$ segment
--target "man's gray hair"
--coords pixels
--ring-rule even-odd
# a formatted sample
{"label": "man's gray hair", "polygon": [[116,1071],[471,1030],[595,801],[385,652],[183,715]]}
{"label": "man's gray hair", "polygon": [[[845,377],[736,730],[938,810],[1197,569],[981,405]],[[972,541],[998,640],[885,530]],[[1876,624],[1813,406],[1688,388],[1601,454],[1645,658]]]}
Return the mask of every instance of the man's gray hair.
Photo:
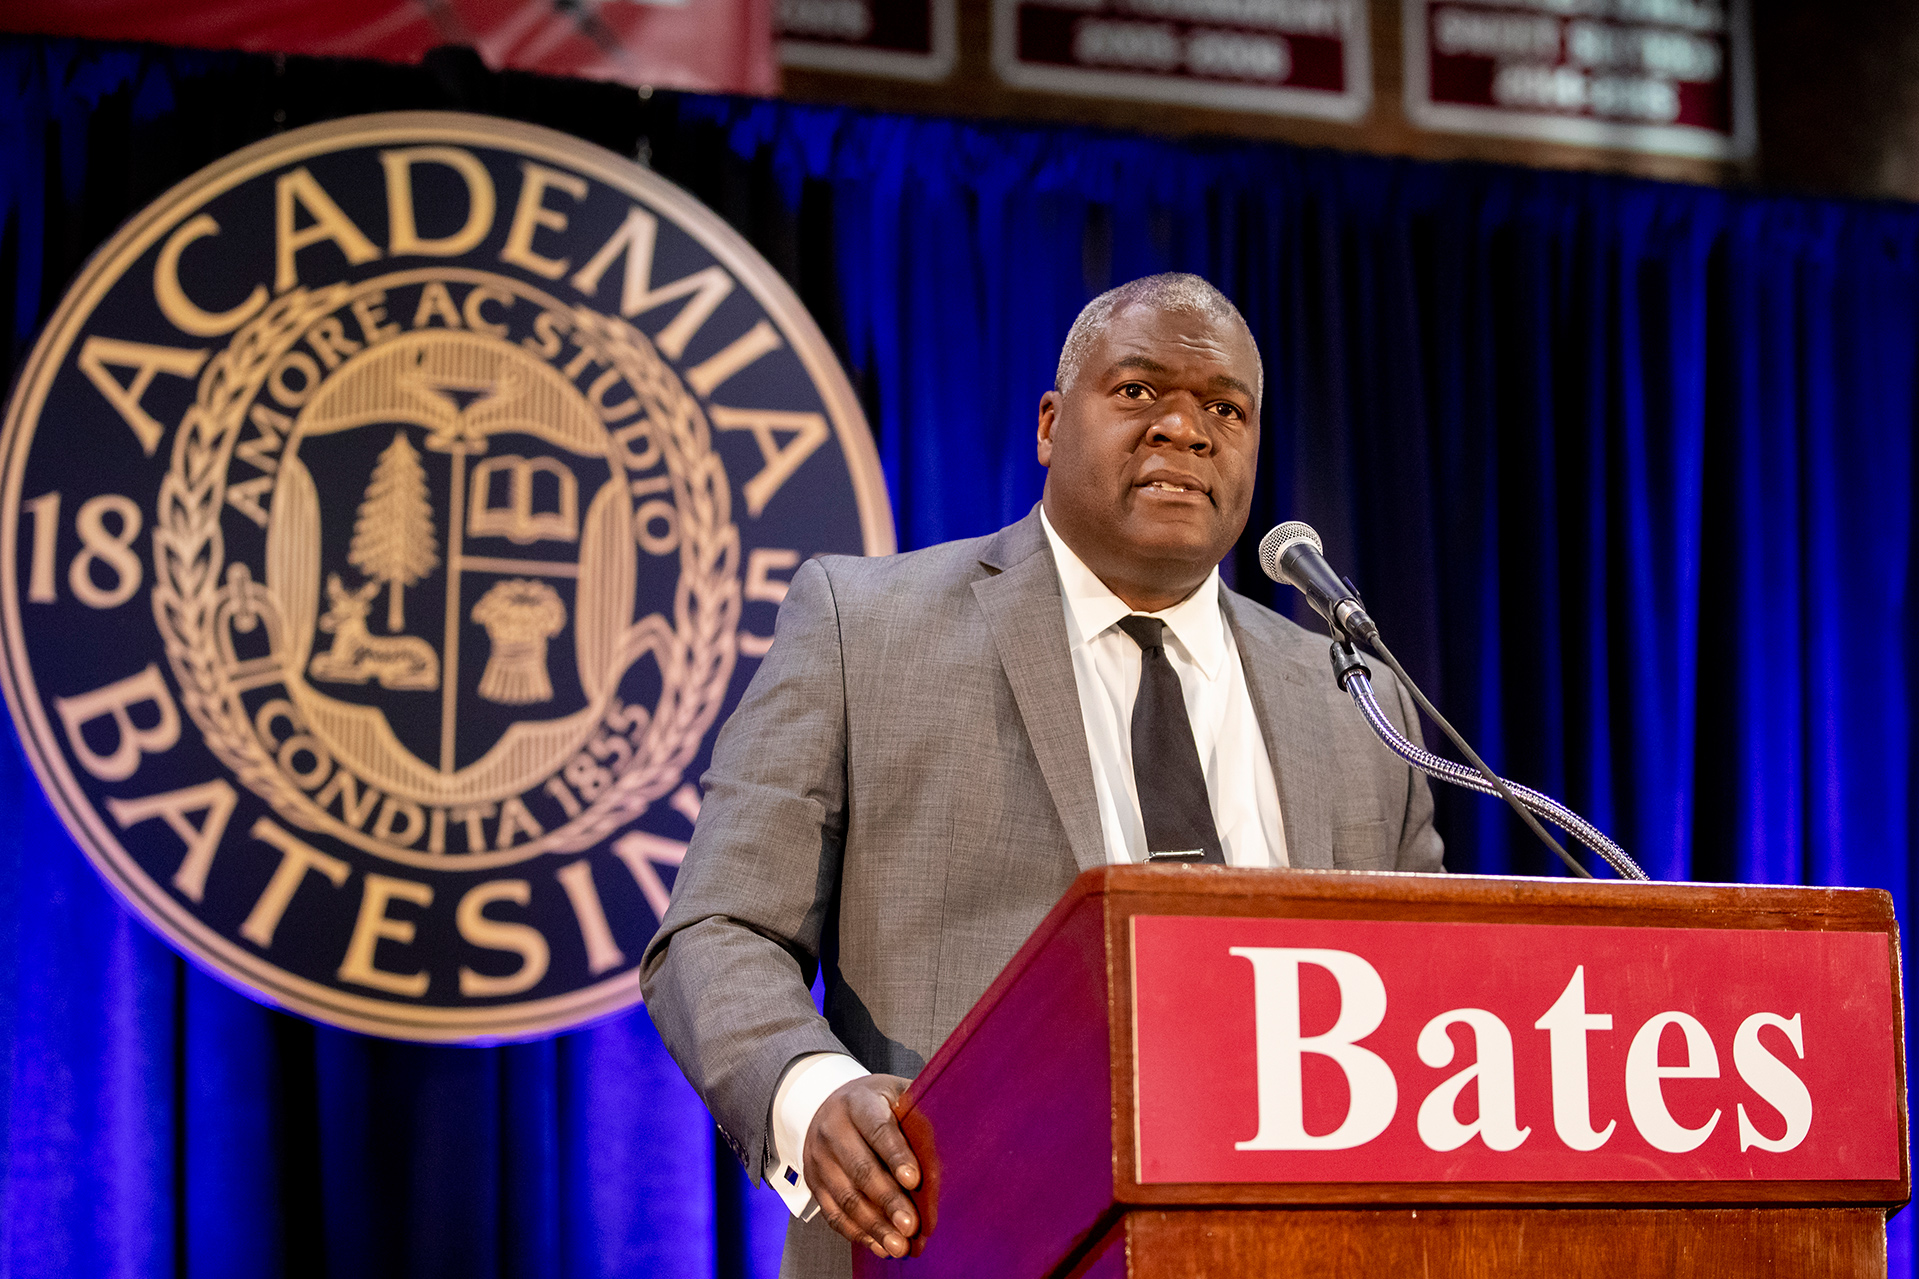
{"label": "man's gray hair", "polygon": [[[1138,278],[1102,293],[1087,304],[1079,314],[1065,339],[1057,368],[1055,390],[1065,391],[1079,375],[1090,349],[1114,315],[1137,303],[1163,311],[1201,315],[1220,321],[1232,320],[1251,337],[1250,327],[1234,304],[1209,282],[1195,274],[1173,272]],[[1263,399],[1263,364],[1261,360],[1255,393]]]}

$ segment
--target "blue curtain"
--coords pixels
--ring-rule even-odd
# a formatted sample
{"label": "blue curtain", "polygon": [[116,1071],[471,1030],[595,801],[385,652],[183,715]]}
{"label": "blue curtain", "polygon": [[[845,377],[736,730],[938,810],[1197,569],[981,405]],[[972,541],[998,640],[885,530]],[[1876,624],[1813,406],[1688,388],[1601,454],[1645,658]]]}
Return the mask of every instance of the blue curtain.
{"label": "blue curtain", "polygon": [[[1907,911],[1910,840],[1914,366],[1919,347],[1919,208],[1782,198],[1572,174],[1400,161],[1262,145],[1172,141],[660,94],[644,106],[546,82],[323,65],[27,40],[0,44],[0,277],[16,359],[82,253],[162,185],[275,124],[394,105],[458,105],[556,122],[554,102],[574,93],[579,131],[640,154],[724,213],[788,274],[838,347],[866,403],[906,548],[994,529],[1036,500],[1033,413],[1072,315],[1098,289],[1152,270],[1192,269],[1218,282],[1246,311],[1268,363],[1263,471],[1250,538],[1226,567],[1243,589],[1290,609],[1258,575],[1250,549],[1268,522],[1313,521],[1422,683],[1497,768],[1570,800],[1664,878],[1881,886]],[[746,1197],[643,1015],[547,1043],[495,1050],[409,1048],[312,1027],[247,1003],[176,960],[112,904],[11,752],[0,766],[0,1044],[2,1275],[770,1275],[780,1210],[765,1191]],[[1546,861],[1493,803],[1445,794],[1440,815],[1454,870],[1550,874]],[[1893,1274],[1912,1274],[1910,1213],[1892,1223]],[[218,108],[225,134],[181,129]]]}

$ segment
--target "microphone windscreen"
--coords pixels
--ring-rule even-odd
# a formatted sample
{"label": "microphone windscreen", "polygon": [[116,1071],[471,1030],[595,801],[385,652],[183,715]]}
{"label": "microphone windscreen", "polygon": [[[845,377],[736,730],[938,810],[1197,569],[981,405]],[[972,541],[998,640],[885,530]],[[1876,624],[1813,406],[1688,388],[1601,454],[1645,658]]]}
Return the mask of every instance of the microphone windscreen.
{"label": "microphone windscreen", "polygon": [[1262,539],[1259,548],[1259,561],[1262,569],[1268,577],[1283,584],[1291,584],[1283,574],[1280,565],[1281,557],[1288,548],[1300,542],[1308,543],[1316,553],[1323,554],[1323,546],[1318,536],[1311,526],[1301,521],[1290,521],[1273,527]]}

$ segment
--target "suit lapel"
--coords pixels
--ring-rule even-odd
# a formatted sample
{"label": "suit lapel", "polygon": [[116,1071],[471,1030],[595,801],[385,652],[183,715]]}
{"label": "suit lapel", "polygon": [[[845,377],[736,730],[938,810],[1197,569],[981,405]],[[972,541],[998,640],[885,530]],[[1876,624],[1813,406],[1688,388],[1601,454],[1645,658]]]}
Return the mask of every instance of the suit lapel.
{"label": "suit lapel", "polygon": [[1221,591],[1222,606],[1234,633],[1248,689],[1277,783],[1290,866],[1306,868],[1329,868],[1333,865],[1330,796],[1337,780],[1322,744],[1331,740],[1325,686],[1332,678],[1330,667],[1312,671],[1268,638],[1263,627],[1250,626],[1241,615],[1252,610],[1230,591]]}
{"label": "suit lapel", "polygon": [[972,588],[985,616],[1046,785],[1060,815],[1076,862],[1082,871],[1106,864],[1105,849],[1077,686],[1072,667],[1058,576],[1036,510],[989,541],[981,562],[1003,571],[975,582]]}

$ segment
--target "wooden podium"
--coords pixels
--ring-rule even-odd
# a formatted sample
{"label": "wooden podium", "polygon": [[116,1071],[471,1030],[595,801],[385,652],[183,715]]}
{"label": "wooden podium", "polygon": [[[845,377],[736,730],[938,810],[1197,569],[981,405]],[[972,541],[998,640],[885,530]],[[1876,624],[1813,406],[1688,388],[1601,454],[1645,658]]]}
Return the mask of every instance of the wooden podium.
{"label": "wooden podium", "polygon": [[1899,954],[1890,897],[1876,890],[1626,883],[1378,873],[1126,867],[1084,873],[911,1086],[902,1123],[925,1166],[923,1252],[895,1262],[854,1250],[854,1274],[940,1277],[1329,1276],[1885,1275],[1885,1218],[1909,1199]]}

